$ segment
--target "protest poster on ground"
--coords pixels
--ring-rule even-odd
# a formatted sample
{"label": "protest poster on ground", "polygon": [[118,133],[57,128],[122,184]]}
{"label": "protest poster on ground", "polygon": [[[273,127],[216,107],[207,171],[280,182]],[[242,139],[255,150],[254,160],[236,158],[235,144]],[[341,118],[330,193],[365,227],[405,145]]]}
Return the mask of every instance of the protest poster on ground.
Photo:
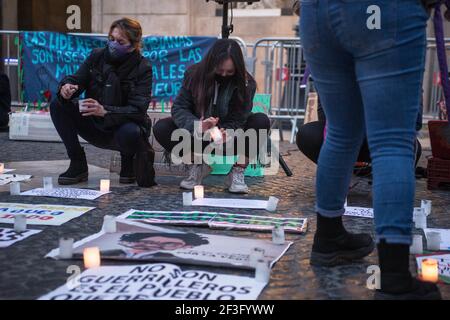
{"label": "protest poster on ground", "polygon": [[438,229],[426,228],[428,229],[424,229],[424,232],[427,239],[428,239],[428,235],[431,233],[439,233],[441,238],[440,249],[441,250],[446,251],[450,251],[450,229]]}
{"label": "protest poster on ground", "polygon": [[25,239],[41,232],[41,230],[27,230],[23,232],[17,232],[13,229],[4,228],[0,228],[0,248],[6,248],[12,245]]}
{"label": "protest poster on ground", "polygon": [[28,225],[36,225],[59,226],[96,208],[92,207],[80,207],[74,206],[52,205],[40,204],[36,205],[12,203],[0,203],[0,223],[13,224],[15,215],[21,214],[26,215]]}
{"label": "protest poster on ground", "polygon": [[421,255],[416,257],[416,260],[418,268],[418,273],[421,274],[421,269],[423,260],[429,259],[433,259],[438,261],[439,276],[439,280],[444,282],[448,284],[450,284],[450,254],[434,254],[430,255]]}
{"label": "protest poster on ground", "polygon": [[267,283],[257,281],[253,278],[240,276],[219,274],[196,270],[184,271],[175,265],[165,264],[150,264],[148,265],[103,267],[87,270],[72,281],[39,298],[39,300],[148,300],[187,300],[191,301],[200,300],[256,300],[263,290]]}
{"label": "protest poster on ground", "polygon": [[0,177],[0,186],[3,186],[8,184],[12,182],[18,182],[29,181],[32,177],[32,175],[24,175],[6,174],[1,174]]}
{"label": "protest poster on ground", "polygon": [[[254,239],[188,232],[181,232],[177,230],[163,228],[136,222],[117,220],[117,233],[107,233],[101,231],[74,244],[74,259],[82,259],[84,248],[99,247],[102,259],[140,261],[152,261],[198,265],[214,266],[253,270],[255,266],[250,257],[252,251],[256,248],[264,249],[264,258],[273,266],[284,254],[293,243],[288,241],[283,245],[274,245],[271,239],[265,240]],[[46,257],[59,259],[59,249],[54,249]]]}
{"label": "protest poster on ground", "polygon": [[250,215],[219,213],[197,212],[160,211],[148,211],[130,210],[119,217],[119,219],[131,221],[137,221],[142,223],[151,224],[180,225],[207,227],[217,229],[245,230],[248,231],[262,231],[271,232],[275,226],[282,226],[287,233],[302,233],[307,231],[307,218],[284,218]]}
{"label": "protest poster on ground", "polygon": [[38,188],[25,192],[21,193],[21,196],[46,197],[60,198],[71,199],[94,200],[100,197],[110,193],[111,192],[105,192],[94,190],[87,189],[65,188],[54,188],[50,190],[46,190],[43,188]]}

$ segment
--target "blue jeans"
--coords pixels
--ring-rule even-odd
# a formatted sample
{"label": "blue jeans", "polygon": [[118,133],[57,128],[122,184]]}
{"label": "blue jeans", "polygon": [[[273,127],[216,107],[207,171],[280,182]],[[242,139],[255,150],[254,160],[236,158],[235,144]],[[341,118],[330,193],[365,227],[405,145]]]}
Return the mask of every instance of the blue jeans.
{"label": "blue jeans", "polygon": [[411,244],[412,219],[415,195],[414,158],[414,146],[416,135],[416,125],[421,97],[426,48],[426,25],[428,15],[419,0],[301,0],[301,39],[307,62],[310,68],[328,120],[327,138],[320,154],[317,177],[317,212],[326,217],[339,217],[345,213],[344,205],[348,192],[353,168],[365,135],[367,135],[373,162],[373,195],[377,242],[384,238],[388,243]]}

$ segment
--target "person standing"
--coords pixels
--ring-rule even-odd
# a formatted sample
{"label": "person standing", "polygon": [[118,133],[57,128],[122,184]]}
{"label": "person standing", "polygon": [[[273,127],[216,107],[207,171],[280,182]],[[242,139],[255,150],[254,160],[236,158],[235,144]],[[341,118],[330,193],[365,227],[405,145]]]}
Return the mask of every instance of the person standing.
{"label": "person standing", "polygon": [[11,111],[11,95],[10,84],[8,76],[4,73],[0,73],[0,132],[7,131],[9,123],[9,114]]}

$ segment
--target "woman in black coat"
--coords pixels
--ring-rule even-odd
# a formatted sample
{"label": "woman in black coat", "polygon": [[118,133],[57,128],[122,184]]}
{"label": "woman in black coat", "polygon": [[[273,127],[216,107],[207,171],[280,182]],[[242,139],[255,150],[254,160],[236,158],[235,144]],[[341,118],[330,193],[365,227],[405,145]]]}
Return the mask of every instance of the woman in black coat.
{"label": "woman in black coat", "polygon": [[[212,140],[207,133],[216,127],[216,136],[222,136],[219,143],[226,153],[239,156],[238,161],[234,166],[226,181],[226,186],[231,193],[248,193],[248,188],[244,180],[244,171],[249,164],[258,158],[259,147],[267,143],[267,135],[270,128],[270,122],[268,117],[263,113],[252,114],[253,102],[256,91],[256,82],[246,70],[244,59],[241,48],[236,41],[228,39],[222,39],[217,41],[202,61],[189,69],[186,73],[182,87],[172,109],[172,118],[164,119],[156,123],[153,131],[156,139],[167,151],[172,152],[177,156],[174,148],[187,140],[179,139],[172,140],[172,134],[178,131],[183,138],[182,130],[186,133],[189,146],[183,145],[192,152],[192,158],[189,157],[190,171],[189,176],[181,182],[181,188],[191,190],[197,185],[201,185],[203,179],[211,173],[211,168],[205,160],[209,153],[203,150],[211,145]],[[200,150],[196,153],[202,153],[202,157],[194,156],[195,148],[190,145],[194,142],[200,141]],[[244,131],[246,135],[254,132],[257,142],[243,136]]]}
{"label": "woman in black coat", "polygon": [[[68,170],[59,177],[59,185],[71,185],[88,180],[88,167],[85,153],[78,140],[78,135],[90,143],[100,148],[119,151],[122,157],[120,179],[120,183],[133,183],[137,180],[139,187],[150,187],[154,185],[154,152],[149,142],[151,124],[147,111],[151,101],[152,79],[152,67],[150,62],[141,55],[142,29],[138,21],[126,18],[113,23],[110,29],[108,47],[94,50],[74,75],[64,78],[61,82],[57,99],[52,102],[50,109],[53,122],[66,147],[71,162]],[[83,92],[87,99],[79,99]]]}

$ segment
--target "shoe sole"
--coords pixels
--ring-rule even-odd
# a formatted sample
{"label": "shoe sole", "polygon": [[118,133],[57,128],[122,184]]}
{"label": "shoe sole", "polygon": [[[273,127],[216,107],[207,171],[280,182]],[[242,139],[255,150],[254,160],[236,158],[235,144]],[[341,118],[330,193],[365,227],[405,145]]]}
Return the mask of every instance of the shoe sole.
{"label": "shoe sole", "polygon": [[411,293],[399,294],[399,295],[380,292],[381,291],[377,291],[374,296],[375,301],[376,300],[398,301],[414,300],[418,301],[419,300],[442,300],[442,297],[440,293],[435,291],[431,292],[424,296],[419,296]]}
{"label": "shoe sole", "polygon": [[369,255],[375,250],[375,245],[372,241],[371,245],[354,250],[350,251],[339,251],[331,253],[324,253],[312,252],[310,262],[311,265],[316,266],[320,266],[331,267],[350,263],[356,260],[362,259]]}
{"label": "shoe sole", "polygon": [[136,182],[136,178],[122,177],[120,177],[119,183],[122,184],[134,184]]}
{"label": "shoe sole", "polygon": [[236,190],[228,189],[228,192],[232,194],[249,194],[249,190]]}
{"label": "shoe sole", "polygon": [[61,178],[61,176],[58,180],[58,184],[61,185],[73,185],[88,181],[88,173],[86,173],[73,178]]}

